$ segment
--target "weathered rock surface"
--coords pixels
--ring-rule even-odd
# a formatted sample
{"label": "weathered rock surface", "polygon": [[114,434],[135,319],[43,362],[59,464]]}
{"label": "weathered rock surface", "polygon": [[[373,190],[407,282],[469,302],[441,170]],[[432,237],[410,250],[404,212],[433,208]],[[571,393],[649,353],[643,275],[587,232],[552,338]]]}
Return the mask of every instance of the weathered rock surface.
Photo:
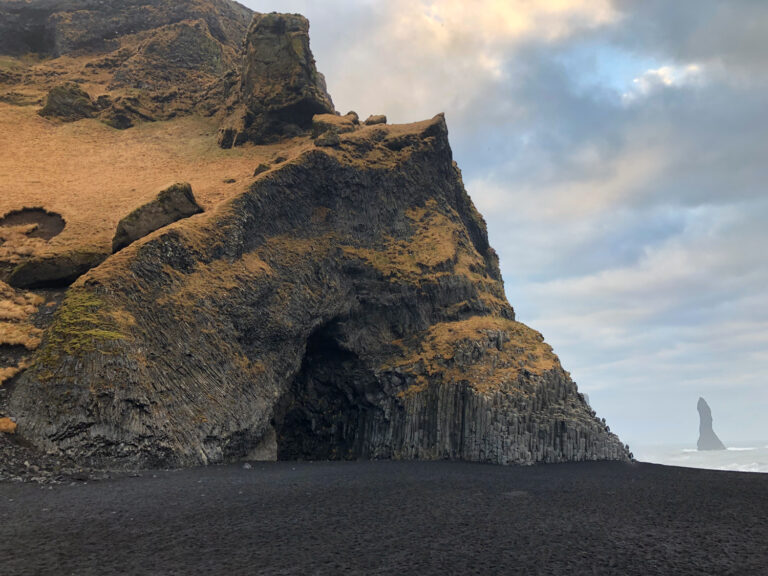
{"label": "weathered rock surface", "polygon": [[337,134],[349,133],[355,131],[358,127],[355,117],[350,115],[342,116],[331,114],[318,114],[313,117],[312,122],[312,131],[313,137],[317,137],[323,134],[330,132]]}
{"label": "weathered rock surface", "polygon": [[58,254],[51,254],[31,258],[18,265],[11,273],[7,280],[8,284],[16,288],[31,289],[69,286],[81,276],[104,261],[107,257],[107,253],[91,250],[79,250]]}
{"label": "weathered rock surface", "polygon": [[[224,105],[231,88],[227,75],[234,76],[234,69],[240,67],[242,42],[253,13],[249,9],[229,0],[123,0],[119,2],[105,2],[101,0],[0,0],[0,54],[19,56],[32,52],[42,57],[42,70],[31,71],[20,64],[17,71],[0,71],[0,99],[25,105],[30,96],[22,94],[16,97],[13,87],[27,87],[32,83],[48,84],[53,80],[98,83],[105,92],[97,103],[92,103],[80,93],[75,112],[69,120],[97,116],[113,128],[126,129],[140,122],[170,119],[199,112],[208,115],[216,114]],[[71,67],[65,63],[45,69],[47,61],[64,55],[72,59]],[[73,99],[60,90],[54,96]],[[12,89],[2,95],[3,84]]]}
{"label": "weathered rock surface", "polygon": [[115,236],[112,243],[112,252],[117,252],[139,239],[161,228],[179,220],[202,212],[202,208],[196,202],[191,186],[187,183],[177,183],[160,192],[154,200],[138,208],[119,222]]}
{"label": "weathered rock surface", "polygon": [[364,121],[365,125],[372,125],[387,124],[387,117],[384,115],[371,115]]}
{"label": "weathered rock surface", "polygon": [[[226,0],[135,0],[103,4],[96,0],[0,0],[0,32],[13,28],[26,31],[0,40],[0,49],[69,55],[28,69],[20,59],[8,82],[22,82],[29,91],[88,73],[99,119],[124,130],[139,122],[160,122],[183,115],[197,115],[171,125],[182,142],[204,115],[210,140],[197,138],[197,147],[215,145],[214,133],[226,115],[219,143],[227,148],[246,142],[272,144],[213,153],[243,160],[247,172],[215,174],[211,179],[223,188],[209,192],[205,212],[200,215],[189,186],[176,185],[120,222],[110,255],[109,241],[61,245],[80,224],[69,213],[66,231],[51,240],[26,236],[39,221],[1,230],[23,236],[31,248],[0,275],[16,288],[69,287],[58,309],[38,301],[33,307],[56,313],[38,325],[21,361],[16,348],[7,351],[12,383],[1,395],[0,417],[15,417],[17,442],[0,441],[0,455],[11,454],[13,475],[30,446],[58,462],[97,467],[182,466],[250,458],[448,458],[500,463],[522,463],[629,458],[628,450],[590,408],[541,335],[518,322],[505,296],[496,255],[489,245],[484,221],[471,202],[452,157],[444,116],[411,125],[387,125],[385,116],[361,125],[356,114],[337,116],[309,49],[308,22],[296,15],[255,15],[239,55],[249,12]],[[181,151],[175,156],[182,168],[198,156]],[[241,183],[255,169],[251,185]]]}
{"label": "weathered rock surface", "polygon": [[720,450],[726,450],[725,446],[714,432],[713,427],[713,420],[711,410],[706,400],[700,397],[697,404],[697,409],[700,417],[699,436],[697,446],[699,451]]}
{"label": "weathered rock surface", "polygon": [[331,98],[327,92],[323,76],[317,72],[314,59],[309,46],[309,23],[302,15],[273,14],[257,14],[250,25],[246,38],[244,58],[239,89],[230,119],[220,132],[220,146],[229,147],[249,141],[259,144],[274,141],[299,134],[311,128],[313,116],[317,114],[333,114],[335,110]]}
{"label": "weathered rock surface", "polygon": [[224,0],[123,0],[116,2],[105,2],[101,0],[4,0],[0,5],[0,52],[21,55],[32,52],[42,55],[59,56],[82,50],[96,50],[109,51],[119,45],[119,40],[123,37],[186,20],[204,20],[221,43],[237,45],[242,40],[243,32],[251,17],[251,11],[237,3]]}
{"label": "weathered rock surface", "polygon": [[342,135],[340,149],[314,149],[264,175],[224,210],[184,221],[105,262],[72,287],[36,355],[34,366],[21,376],[10,403],[22,435],[39,446],[91,464],[159,466],[220,462],[272,451],[282,458],[452,458],[507,463],[628,458],[624,445],[591,412],[541,335],[514,320],[514,312],[505,299],[496,256],[488,244],[485,226],[466,193],[450,152],[444,118],[404,127],[373,127]]}
{"label": "weathered rock surface", "polygon": [[41,116],[57,118],[63,121],[70,122],[76,121],[85,118],[91,118],[96,115],[97,109],[87,92],[74,83],[67,83],[55,87],[48,93],[44,107],[39,112]]}

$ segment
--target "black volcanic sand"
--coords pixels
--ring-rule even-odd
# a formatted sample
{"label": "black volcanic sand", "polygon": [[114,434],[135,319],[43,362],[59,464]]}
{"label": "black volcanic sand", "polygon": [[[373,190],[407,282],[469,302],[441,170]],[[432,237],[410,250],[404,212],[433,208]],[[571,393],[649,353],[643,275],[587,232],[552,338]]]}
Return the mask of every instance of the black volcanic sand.
{"label": "black volcanic sand", "polygon": [[31,484],[0,484],[0,572],[4,575],[37,574],[275,574],[628,574],[768,575],[768,475],[695,470],[644,464],[600,463],[554,465],[523,468],[444,462],[429,463],[407,462],[300,463],[254,464],[252,469],[234,466],[145,474],[141,477],[43,487]]}

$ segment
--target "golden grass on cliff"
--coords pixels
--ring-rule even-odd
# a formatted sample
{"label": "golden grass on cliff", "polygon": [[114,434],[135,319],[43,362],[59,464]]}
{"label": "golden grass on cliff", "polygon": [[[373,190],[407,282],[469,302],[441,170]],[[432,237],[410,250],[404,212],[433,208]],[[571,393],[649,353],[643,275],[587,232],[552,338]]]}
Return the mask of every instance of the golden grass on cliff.
{"label": "golden grass on cliff", "polygon": [[[397,239],[385,236],[383,245],[380,249],[348,246],[342,247],[345,254],[362,259],[368,264],[393,281],[417,282],[426,278],[444,274],[445,271],[430,274],[430,271],[442,265],[449,268],[457,259],[457,253],[460,248],[460,228],[456,220],[458,216],[453,213],[451,219],[438,209],[436,200],[430,199],[424,207],[414,207],[406,211],[406,217],[413,223],[414,233],[410,239]],[[475,252],[476,261],[480,256]],[[470,253],[464,256],[471,258]]]}
{"label": "golden grass on cliff", "polygon": [[[402,344],[405,355],[394,360],[394,366],[407,370],[420,364],[427,372],[416,379],[416,384],[401,393],[402,397],[421,392],[427,389],[427,376],[441,378],[443,382],[468,382],[478,393],[488,393],[498,390],[504,385],[508,391],[514,389],[519,375],[524,370],[535,375],[560,367],[559,360],[541,334],[521,323],[503,318],[488,316],[475,316],[462,321],[437,323],[413,340]],[[494,341],[496,334],[501,334],[501,349],[497,348]],[[473,347],[476,343],[480,353],[472,360]],[[459,354],[465,356],[461,362],[457,362]]]}
{"label": "golden grass on cliff", "polygon": [[24,322],[38,310],[39,306],[46,302],[43,297],[33,293],[16,291],[0,280],[0,322]]}
{"label": "golden grass on cliff", "polygon": [[[39,207],[62,215],[66,222],[65,230],[51,241],[23,238],[0,246],[0,260],[12,260],[15,252],[20,256],[50,252],[61,252],[67,249],[104,248],[109,246],[119,220],[139,206],[151,200],[168,184],[179,181],[189,182],[200,205],[207,211],[243,192],[253,179],[254,168],[263,162],[271,162],[278,153],[285,156],[286,144],[271,146],[247,146],[223,151],[216,143],[217,126],[214,120],[191,116],[165,122],[145,123],[120,132],[95,120],[88,119],[69,124],[56,123],[37,116],[36,107],[19,107],[0,102],[0,212],[0,216],[14,210]],[[287,148],[301,147],[301,143],[289,142]]]}
{"label": "golden grass on cliff", "polygon": [[42,330],[29,326],[25,326],[13,323],[5,322],[0,322],[0,345],[13,346],[22,346],[28,350],[32,351],[38,348],[41,342]]}

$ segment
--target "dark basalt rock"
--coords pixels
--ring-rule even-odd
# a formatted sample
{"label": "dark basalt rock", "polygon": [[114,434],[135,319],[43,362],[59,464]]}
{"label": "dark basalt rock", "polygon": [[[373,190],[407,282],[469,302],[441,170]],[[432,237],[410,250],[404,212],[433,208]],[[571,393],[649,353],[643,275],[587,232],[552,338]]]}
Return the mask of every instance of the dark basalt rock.
{"label": "dark basalt rock", "polygon": [[113,51],[118,45],[119,36],[134,34],[187,20],[204,20],[217,40],[224,44],[238,47],[253,13],[239,4],[225,0],[126,0],[106,2],[102,0],[1,0],[0,5],[0,53],[22,55],[31,52],[55,57],[81,50]]}
{"label": "dark basalt rock", "polygon": [[317,114],[333,114],[335,110],[331,98],[327,92],[323,76],[316,69],[314,59],[309,46],[309,23],[302,15],[272,14],[256,14],[247,33],[240,85],[232,113],[222,129],[219,137],[220,145],[226,148],[249,141],[259,144],[276,141],[282,138],[297,135],[312,128],[312,117]]}
{"label": "dark basalt rock", "polygon": [[53,87],[48,93],[44,107],[39,112],[40,116],[56,118],[66,122],[73,122],[85,118],[93,118],[97,112],[97,108],[87,92],[74,83],[65,83],[65,84]]}
{"label": "dark basalt rock", "polygon": [[[120,97],[110,104],[96,103],[101,121],[117,129],[129,128],[138,122],[169,119],[199,112],[210,116],[219,112],[231,91],[227,73],[233,76],[242,59],[241,48],[253,12],[231,0],[122,0],[118,2],[106,2],[102,0],[0,0],[0,54],[21,55],[34,52],[47,59],[70,54],[85,58],[83,73],[99,72],[105,90],[117,92]],[[11,86],[20,84],[24,75],[1,71],[0,82]],[[95,116],[94,109],[88,105],[85,113],[79,112],[74,119]],[[82,78],[68,71],[66,75],[72,80]]]}
{"label": "dark basalt rock", "polygon": [[[357,115],[337,116],[309,48],[308,21],[298,15],[255,15],[240,53],[250,11],[226,0],[127,0],[119,3],[96,0],[0,0],[0,48],[54,55],[76,53],[105,79],[105,93],[93,105],[100,119],[119,129],[190,113],[225,119],[219,140],[224,147],[300,137],[268,153],[277,157],[268,165],[254,159],[256,177],[246,191],[230,187],[227,201],[200,215],[189,184],[175,185],[119,222],[111,255],[86,250],[34,258],[13,270],[9,283],[18,287],[70,286],[24,373],[14,376],[7,413],[16,419],[20,441],[60,460],[98,467],[184,466],[256,458],[391,458],[456,459],[500,463],[521,463],[630,458],[628,450],[590,408],[541,335],[519,322],[506,299],[496,254],[489,244],[485,224],[467,194],[450,149],[444,116],[411,125],[388,126],[383,115],[361,124]],[[229,173],[214,177],[227,183]]]}
{"label": "dark basalt rock", "polygon": [[387,117],[384,115],[371,115],[365,120],[364,125],[378,125],[387,123]]}
{"label": "dark basalt rock", "polygon": [[697,404],[697,408],[700,418],[700,425],[699,427],[700,433],[697,445],[699,451],[722,450],[726,450],[725,446],[717,436],[712,428],[713,420],[710,407],[704,399],[700,397]]}
{"label": "dark basalt rock", "polygon": [[119,222],[112,246],[113,253],[122,249],[139,239],[169,224],[202,212],[202,208],[196,202],[191,187],[188,183],[177,183],[159,193],[156,199],[138,208]]}
{"label": "dark basalt rock", "polygon": [[314,116],[312,120],[312,135],[316,138],[321,135],[331,132],[337,134],[341,134],[353,132],[358,128],[355,116],[351,115],[341,116],[333,114],[320,114]]}
{"label": "dark basalt rock", "polygon": [[99,251],[89,250],[76,250],[60,254],[55,254],[32,258],[19,264],[11,273],[7,281],[13,288],[29,289],[56,288],[69,286],[88,271],[102,263],[108,255]]}
{"label": "dark basalt rock", "polygon": [[[11,399],[11,413],[18,419],[18,433],[29,442],[78,461],[113,466],[173,466],[230,461],[246,457],[462,459],[498,463],[522,463],[629,458],[626,447],[594,416],[540,334],[514,321],[514,312],[506,301],[496,256],[488,244],[484,223],[467,196],[452,158],[443,116],[389,133],[387,127],[341,135],[340,148],[315,148],[261,176],[225,210],[181,222],[111,259],[70,289],[29,370],[21,376]],[[387,147],[388,141],[408,133],[413,142],[408,148]]]}

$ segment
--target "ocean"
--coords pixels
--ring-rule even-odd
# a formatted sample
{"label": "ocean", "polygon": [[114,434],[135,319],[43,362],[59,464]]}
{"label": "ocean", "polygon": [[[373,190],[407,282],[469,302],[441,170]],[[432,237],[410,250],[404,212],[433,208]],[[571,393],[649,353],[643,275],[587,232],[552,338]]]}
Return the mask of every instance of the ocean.
{"label": "ocean", "polygon": [[763,473],[768,473],[768,442],[758,442],[738,444],[721,451],[698,451],[695,445],[664,445],[630,446],[637,461],[683,467],[718,470]]}

